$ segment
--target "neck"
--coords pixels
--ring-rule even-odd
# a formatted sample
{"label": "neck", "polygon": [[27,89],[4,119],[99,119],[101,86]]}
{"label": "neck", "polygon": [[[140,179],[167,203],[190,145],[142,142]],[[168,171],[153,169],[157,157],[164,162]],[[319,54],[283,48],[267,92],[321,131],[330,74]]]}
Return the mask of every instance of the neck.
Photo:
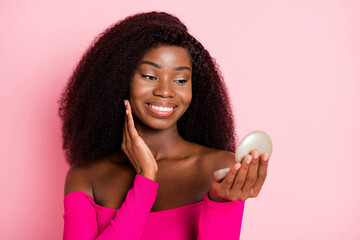
{"label": "neck", "polygon": [[186,142],[180,135],[178,131],[176,122],[173,126],[166,129],[160,130],[152,129],[144,125],[140,122],[135,120],[135,126],[137,131],[139,135],[144,141],[149,148],[153,155],[156,161],[164,159],[171,158],[171,156],[175,156],[181,153],[181,148]]}

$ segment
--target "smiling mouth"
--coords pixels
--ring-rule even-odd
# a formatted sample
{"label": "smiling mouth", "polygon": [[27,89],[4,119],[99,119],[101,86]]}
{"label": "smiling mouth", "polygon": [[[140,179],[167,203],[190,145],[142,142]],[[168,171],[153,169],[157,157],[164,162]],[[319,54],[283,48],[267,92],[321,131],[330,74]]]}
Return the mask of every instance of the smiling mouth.
{"label": "smiling mouth", "polygon": [[175,111],[176,107],[161,107],[149,104],[148,102],[146,105],[151,112],[157,116],[164,117],[169,116]]}

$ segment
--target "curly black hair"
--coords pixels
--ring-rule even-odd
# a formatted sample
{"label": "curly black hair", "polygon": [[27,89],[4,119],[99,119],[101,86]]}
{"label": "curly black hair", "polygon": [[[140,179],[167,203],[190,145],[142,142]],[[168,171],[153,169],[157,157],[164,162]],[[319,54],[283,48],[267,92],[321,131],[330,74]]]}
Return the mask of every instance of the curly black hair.
{"label": "curly black hair", "polygon": [[208,147],[235,152],[237,138],[234,125],[234,117],[226,86],[217,64],[200,42],[188,33],[187,27],[176,17],[168,13],[152,11],[150,12],[138,13],[119,21],[108,28],[96,38],[82,57],[70,78],[59,99],[59,116],[62,121],[62,137],[66,160],[71,166],[75,164],[85,166],[98,161],[102,158],[121,150],[125,112],[124,99],[128,99],[130,81],[138,64],[146,53],[152,48],[161,45],[176,45],[184,48],[188,53],[193,65],[192,80],[192,100],[187,110],[177,122],[179,134],[186,140]]}

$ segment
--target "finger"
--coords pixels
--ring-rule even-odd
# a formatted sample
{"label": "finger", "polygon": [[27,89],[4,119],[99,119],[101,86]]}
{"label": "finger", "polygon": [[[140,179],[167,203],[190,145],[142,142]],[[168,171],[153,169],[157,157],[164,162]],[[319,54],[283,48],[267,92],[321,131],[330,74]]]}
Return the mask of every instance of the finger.
{"label": "finger", "polygon": [[125,145],[127,143],[129,143],[127,142],[131,140],[129,135],[128,124],[128,114],[127,105],[126,107],[127,103],[125,99],[124,101],[126,105],[125,106],[126,115],[125,113],[124,131],[124,137],[123,141],[125,141]]}
{"label": "finger", "polygon": [[243,185],[244,185],[246,178],[250,166],[249,162],[250,163],[252,159],[252,157],[251,155],[247,155],[242,163],[241,167],[237,174],[236,179],[235,177],[234,183],[231,189],[231,194],[236,194],[237,196],[240,192],[241,193]]}
{"label": "finger", "polygon": [[262,154],[259,166],[258,172],[258,176],[256,181],[252,189],[250,198],[251,197],[257,197],[263,185],[267,175],[267,170],[268,166],[269,154],[267,153],[263,153],[265,154]]}
{"label": "finger", "polygon": [[130,119],[130,105],[128,100],[124,100],[125,104],[126,115],[125,116],[125,129],[126,137],[127,141],[131,141],[133,140],[131,136],[130,129],[131,122]]}
{"label": "finger", "polygon": [[126,105],[126,109],[128,112],[128,116],[127,114],[128,118],[128,122],[129,128],[134,127],[134,123],[132,118],[132,114],[130,102],[127,100],[126,99],[127,104]]}
{"label": "finger", "polygon": [[139,136],[137,130],[136,130],[133,118],[131,108],[130,103],[127,99],[127,107],[126,105],[128,112],[128,129],[131,140],[135,141],[138,137]]}
{"label": "finger", "polygon": [[244,185],[242,189],[242,193],[243,193],[246,195],[250,195],[250,192],[256,181],[258,174],[258,166],[260,154],[260,152],[256,149],[252,151],[252,158],[253,158],[250,164],[246,179]]}
{"label": "finger", "polygon": [[228,194],[232,186],[236,175],[241,165],[240,163],[235,163],[231,168],[229,172],[227,174],[223,180],[220,184],[220,188],[224,190],[223,194]]}

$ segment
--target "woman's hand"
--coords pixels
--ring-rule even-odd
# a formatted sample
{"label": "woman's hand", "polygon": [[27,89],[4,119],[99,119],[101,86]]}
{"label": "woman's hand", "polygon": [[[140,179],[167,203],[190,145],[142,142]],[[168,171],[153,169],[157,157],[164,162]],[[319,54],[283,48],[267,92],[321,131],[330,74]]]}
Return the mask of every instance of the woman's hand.
{"label": "woman's hand", "polygon": [[252,151],[251,155],[247,155],[240,165],[240,163],[235,163],[222,181],[218,182],[215,178],[211,183],[210,187],[209,198],[214,201],[222,202],[229,201],[234,201],[239,200],[244,201],[249,198],[257,197],[266,178],[269,157],[268,153],[261,154],[261,159],[259,159],[260,153],[257,149]]}
{"label": "woman's hand", "polygon": [[158,168],[157,163],[147,145],[139,135],[135,127],[130,104],[128,100],[124,100],[126,110],[125,121],[123,131],[123,138],[121,148],[125,153],[134,167],[137,173],[155,181]]}

